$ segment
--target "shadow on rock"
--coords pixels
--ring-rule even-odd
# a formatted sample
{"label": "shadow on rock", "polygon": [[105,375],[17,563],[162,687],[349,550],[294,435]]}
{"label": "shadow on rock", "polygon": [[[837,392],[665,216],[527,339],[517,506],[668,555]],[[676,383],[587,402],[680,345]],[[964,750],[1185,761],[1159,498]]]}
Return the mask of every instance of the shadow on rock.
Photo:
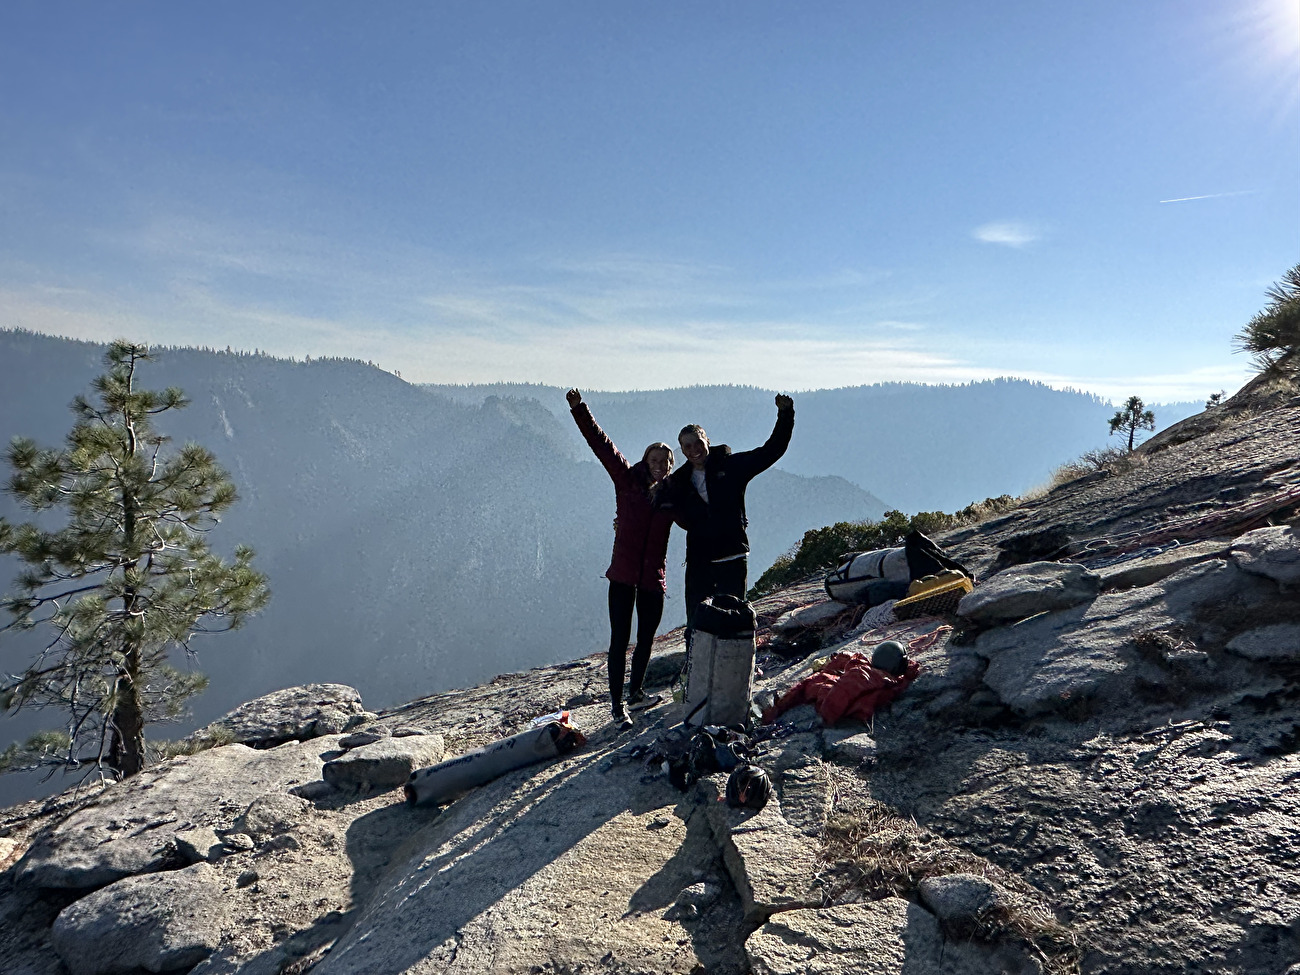
{"label": "shadow on rock", "polygon": [[[665,781],[640,782],[643,768],[629,753],[632,739],[614,752],[587,751],[550,764],[511,773],[462,797],[430,823],[427,810],[395,805],[360,817],[347,832],[347,850],[358,875],[353,898],[362,907],[357,923],[315,971],[325,975],[345,972],[368,973],[401,972],[422,964],[438,970],[515,970],[509,960],[552,957],[557,963],[579,949],[602,954],[605,948],[586,942],[611,934],[620,922],[633,923],[652,902],[664,903],[672,883],[664,876],[625,914],[623,904],[638,900],[633,891],[619,897],[618,886],[660,872],[670,844],[680,844],[681,823],[653,828],[662,815],[647,823],[635,818],[670,805],[676,796]],[[606,830],[615,819],[628,822]]]}

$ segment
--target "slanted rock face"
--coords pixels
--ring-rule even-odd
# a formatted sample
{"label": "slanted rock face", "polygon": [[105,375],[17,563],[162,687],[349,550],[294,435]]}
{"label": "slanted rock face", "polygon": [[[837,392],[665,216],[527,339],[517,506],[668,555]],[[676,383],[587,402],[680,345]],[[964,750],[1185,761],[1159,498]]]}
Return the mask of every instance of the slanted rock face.
{"label": "slanted rock face", "polygon": [[225,729],[232,733],[236,742],[260,748],[267,747],[293,740],[303,740],[340,733],[367,718],[358,691],[354,688],[340,684],[318,683],[284,689],[247,702],[214,722],[210,727]]}
{"label": "slanted rock face", "polygon": [[1234,540],[1232,547],[1232,556],[1237,565],[1246,571],[1269,577],[1285,585],[1292,585],[1300,581],[1300,539],[1291,526],[1278,526],[1258,529],[1247,533]]}
{"label": "slanted rock face", "polygon": [[1008,947],[989,948],[975,943],[945,941],[936,918],[919,905],[892,896],[879,901],[813,910],[799,910],[777,914],[749,937],[745,948],[755,975],[904,975],[935,972],[951,975],[1040,975],[1042,966],[1019,950]]}
{"label": "slanted rock face", "polygon": [[1090,601],[1100,592],[1102,581],[1099,575],[1078,565],[1049,562],[1035,562],[1009,568],[986,580],[963,598],[958,607],[958,614],[975,622],[991,624],[1022,619],[1038,614],[1066,608]]}
{"label": "slanted rock face", "polygon": [[320,745],[294,743],[261,753],[242,745],[226,746],[170,761],[105,790],[103,795],[36,841],[15,867],[19,881],[39,887],[85,889],[100,887],[131,875],[161,869],[169,858],[176,834],[202,826],[228,827],[255,797],[319,778],[322,766]]}
{"label": "slanted rock face", "polygon": [[0,837],[0,871],[7,869],[11,862],[16,859],[19,854],[18,843],[12,839]]}
{"label": "slanted rock face", "polygon": [[1263,661],[1291,661],[1300,659],[1300,624],[1275,624],[1251,630],[1238,635],[1228,642],[1226,649],[1248,659]]}
{"label": "slanted rock face", "polygon": [[219,877],[211,866],[203,862],[175,872],[123,879],[68,906],[59,915],[52,928],[52,943],[72,975],[107,975],[132,971],[167,972],[191,968],[218,947],[228,913]]}
{"label": "slanted rock face", "polygon": [[[646,782],[644,765],[607,740],[553,762],[514,772],[470,792],[436,816],[431,811],[397,806],[393,815],[432,817],[427,827],[406,844],[409,862],[392,861],[381,886],[363,907],[349,930],[313,970],[313,975],[369,975],[406,972],[496,973],[625,972],[688,973],[702,970],[737,975],[744,971],[734,932],[745,924],[735,892],[716,883],[718,850],[702,812],[685,822],[677,815],[682,797],[662,777]],[[691,912],[671,910],[687,888],[702,882],[717,887],[717,898],[689,896]],[[601,722],[608,709],[595,705],[589,714]]]}
{"label": "slanted rock face", "polygon": [[178,852],[188,863],[215,860],[224,852],[224,845],[213,829],[206,826],[174,833],[174,839]]}
{"label": "slanted rock face", "polygon": [[1151,585],[1191,565],[1211,559],[1225,559],[1229,557],[1231,542],[1224,539],[1206,541],[1173,547],[1150,555],[1140,555],[1097,570],[1103,581],[1103,586],[1108,589],[1117,589]]}
{"label": "slanted rock face", "polygon": [[304,821],[311,813],[311,803],[297,796],[283,793],[270,793],[256,798],[234,824],[234,829],[249,836],[259,844],[274,836],[287,832]]}
{"label": "slanted rock face", "polygon": [[779,800],[783,818],[793,827],[804,835],[815,839],[820,837],[825,827],[828,810],[833,800],[832,788],[824,767],[819,763],[811,763],[787,770],[779,776]]}
{"label": "slanted rock face", "polygon": [[[746,941],[746,950],[755,975],[828,975],[845,971],[865,975],[892,975],[903,972],[909,958],[937,961],[942,938],[935,920],[922,909],[897,897],[874,902],[841,906],[822,910],[798,910],[779,914],[768,921]],[[917,964],[916,971],[928,970]]]}
{"label": "slanted rock face", "polygon": [[877,746],[875,741],[869,733],[860,733],[841,738],[831,746],[830,751],[836,757],[851,763],[860,764],[874,759],[877,751]]}
{"label": "slanted rock face", "polygon": [[774,913],[822,903],[815,878],[818,868],[818,849],[816,841],[789,823],[783,815],[780,800],[774,795],[762,809],[756,812],[733,809],[718,798],[725,795],[727,775],[719,774],[700,780],[698,787],[713,833],[723,853],[724,861],[744,907],[746,919],[760,922]]}
{"label": "slanted rock face", "polygon": [[1009,626],[984,631],[973,644],[974,651],[989,661],[983,680],[1013,712],[1030,716],[1064,710],[1084,699],[1133,695],[1134,661],[1124,655],[1136,634],[1186,626],[1199,627],[1199,620],[1208,612],[1216,612],[1231,604],[1251,605],[1276,597],[1276,588],[1262,580],[1248,576],[1224,560],[1213,560],[1192,566],[1155,585],[1100,596],[1087,606],[1077,606]]}

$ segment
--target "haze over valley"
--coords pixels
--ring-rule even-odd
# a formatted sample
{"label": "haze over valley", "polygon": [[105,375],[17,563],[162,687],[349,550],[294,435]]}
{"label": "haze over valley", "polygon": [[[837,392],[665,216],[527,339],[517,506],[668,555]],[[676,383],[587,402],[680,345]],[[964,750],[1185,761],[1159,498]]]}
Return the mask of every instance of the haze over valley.
{"label": "haze over valley", "polygon": [[[192,403],[162,426],[177,444],[193,439],[213,450],[242,495],[211,538],[219,552],[250,542],[273,590],[268,609],[235,634],[193,641],[211,687],[194,701],[193,720],[161,733],[176,735],[258,694],[304,681],[334,681],[356,686],[372,708],[605,649],[607,637],[605,569],[612,539],[613,489],[571,423],[560,388],[526,386],[420,387],[360,361],[291,361],[260,355],[169,348],[141,370],[148,388],[179,385]],[[750,487],[751,582],[808,530],[838,521],[878,518],[889,506],[911,511],[946,508],[1043,483],[1054,465],[1104,442],[1106,404],[1093,397],[1014,380],[946,387],[903,385],[798,393],[795,437],[785,459]],[[0,437],[30,436],[43,446],[58,446],[72,422],[68,404],[101,370],[102,346],[18,331],[0,331]],[[698,387],[645,393],[588,393],[597,418],[628,455],[694,421],[737,450],[756,446],[768,436],[775,415],[770,392],[748,387]],[[669,594],[662,630],[682,624],[683,534],[675,531],[669,553]],[[17,671],[36,643],[34,634],[0,646],[6,671]],[[6,741],[40,727],[41,715],[5,719]],[[24,518],[11,497],[0,497],[0,513]],[[7,589],[17,568],[11,559],[0,563]]]}

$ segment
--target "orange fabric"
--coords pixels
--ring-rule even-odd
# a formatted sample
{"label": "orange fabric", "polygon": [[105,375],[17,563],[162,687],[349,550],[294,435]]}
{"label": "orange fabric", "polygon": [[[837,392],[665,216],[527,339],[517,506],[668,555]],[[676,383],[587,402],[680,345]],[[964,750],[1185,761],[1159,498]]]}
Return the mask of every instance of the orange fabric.
{"label": "orange fabric", "polygon": [[831,656],[822,670],[800,681],[783,694],[763,714],[763,723],[770,723],[787,710],[805,703],[812,703],[826,724],[833,725],[847,717],[867,723],[877,709],[891,703],[918,676],[920,668],[916,661],[908,660],[904,674],[898,677],[871,666],[869,656],[854,652],[839,652]]}

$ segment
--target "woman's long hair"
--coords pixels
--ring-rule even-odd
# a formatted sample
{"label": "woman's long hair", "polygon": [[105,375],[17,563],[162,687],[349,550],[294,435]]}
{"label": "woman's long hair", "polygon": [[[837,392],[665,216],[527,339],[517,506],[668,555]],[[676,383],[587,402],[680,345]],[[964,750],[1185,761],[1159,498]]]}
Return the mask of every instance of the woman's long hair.
{"label": "woman's long hair", "polygon": [[670,474],[675,464],[675,459],[674,452],[671,446],[664,442],[655,442],[646,447],[642,459],[643,462],[648,462],[649,455],[653,450],[661,449],[665,451],[667,455],[667,463]]}
{"label": "woman's long hair", "polygon": [[[664,442],[655,442],[646,447],[641,462],[648,465],[649,454],[654,450],[666,450],[668,474],[672,473],[675,462],[674,452],[670,445]],[[647,479],[646,489],[652,497],[657,493],[659,487],[662,482],[656,482]],[[649,473],[647,468],[647,478]]]}

